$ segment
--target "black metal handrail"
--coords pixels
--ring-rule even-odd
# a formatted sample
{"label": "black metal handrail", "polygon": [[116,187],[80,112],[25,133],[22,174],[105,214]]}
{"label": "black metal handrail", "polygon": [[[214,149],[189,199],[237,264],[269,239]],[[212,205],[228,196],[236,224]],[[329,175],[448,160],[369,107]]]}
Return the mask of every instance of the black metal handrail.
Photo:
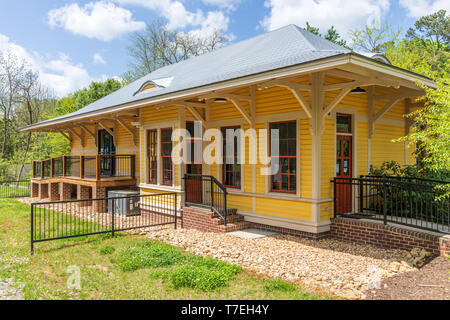
{"label": "black metal handrail", "polygon": [[120,154],[116,155],[105,155],[66,155],[49,159],[37,161],[33,161],[33,178],[44,179],[59,177],[74,177],[83,179],[86,178],[99,180],[104,178],[127,177],[135,178],[136,171],[135,155]]}
{"label": "black metal handrail", "polygon": [[183,178],[184,182],[184,200],[185,206],[195,206],[208,208],[217,215],[224,221],[225,227],[227,223],[227,189],[214,177],[209,175],[193,174],[185,174]]}
{"label": "black metal handrail", "polygon": [[421,183],[404,181],[394,179],[369,176],[362,178],[335,178],[331,181],[334,185],[334,216],[360,217],[377,220],[381,220],[386,224],[390,222],[442,233],[450,233],[450,199],[443,196],[447,190],[440,188],[436,188],[436,184],[431,184],[425,180]]}
{"label": "black metal handrail", "polygon": [[441,180],[431,179],[417,177],[397,176],[386,176],[366,175],[361,175],[360,178],[365,179],[385,179],[402,181],[407,182],[411,182],[425,184],[431,184],[436,185],[440,184],[441,185],[450,184],[450,181],[445,181]]}

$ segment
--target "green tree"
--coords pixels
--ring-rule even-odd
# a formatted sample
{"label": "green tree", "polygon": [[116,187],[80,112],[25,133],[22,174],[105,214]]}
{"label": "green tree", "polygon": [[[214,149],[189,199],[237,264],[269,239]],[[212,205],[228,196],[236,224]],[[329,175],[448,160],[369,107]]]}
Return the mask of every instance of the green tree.
{"label": "green tree", "polygon": [[328,29],[326,34],[323,36],[320,34],[319,29],[310,25],[309,22],[306,22],[306,30],[316,35],[323,37],[328,40],[339,45],[351,50],[351,48],[350,48],[345,40],[341,38],[341,36],[337,31],[334,26],[332,26]]}
{"label": "green tree", "polygon": [[78,110],[114,92],[122,87],[122,83],[115,79],[111,78],[103,82],[91,82],[88,88],[81,89],[71,94],[58,100],[56,110],[56,114],[49,116],[52,117],[59,116],[73,112]]}
{"label": "green tree", "polygon": [[394,47],[398,41],[400,36],[401,30],[394,30],[391,26],[387,25],[371,25],[373,26],[366,25],[363,29],[359,29],[351,30],[350,33],[352,38],[353,48],[356,50],[368,52],[379,53],[384,53],[390,48]]}
{"label": "green tree", "polygon": [[405,141],[417,147],[417,152],[424,155],[423,162],[426,169],[439,173],[441,171],[450,172],[450,88],[448,85],[450,78],[446,78],[438,81],[438,88],[434,89],[422,86],[426,93],[421,99],[424,103],[424,107],[408,115],[415,123],[415,129],[407,136],[400,139],[400,141]]}
{"label": "green tree", "polygon": [[439,10],[438,12],[422,17],[414,23],[415,28],[410,28],[407,33],[407,37],[411,39],[419,39],[423,41],[425,39],[429,39],[435,44],[437,49],[444,47],[448,48],[448,44],[450,40],[450,15],[447,15],[445,10]]}
{"label": "green tree", "polygon": [[126,82],[131,82],[159,68],[185,60],[214,50],[223,46],[227,41],[226,37],[216,30],[205,36],[200,36],[194,33],[179,33],[168,29],[161,19],[149,24],[144,31],[137,32],[132,36],[130,45],[128,47],[128,54],[131,59],[129,63],[129,71],[122,76]]}

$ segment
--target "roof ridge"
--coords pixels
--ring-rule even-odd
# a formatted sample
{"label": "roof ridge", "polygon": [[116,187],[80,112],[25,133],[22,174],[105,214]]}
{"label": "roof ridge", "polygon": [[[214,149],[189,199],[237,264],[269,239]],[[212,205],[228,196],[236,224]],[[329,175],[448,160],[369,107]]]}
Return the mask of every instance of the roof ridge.
{"label": "roof ridge", "polygon": [[147,74],[136,80],[135,81],[142,79],[152,74],[153,72],[177,65],[181,65],[185,63],[190,62],[197,59],[202,57],[207,56],[214,54],[216,54],[224,49],[228,48],[231,46],[244,43],[251,41],[253,41],[258,38],[267,36],[267,35],[278,31],[284,29],[286,29],[292,26],[296,27],[296,25],[294,24],[290,24],[267,32],[262,33],[253,37],[247,38],[234,43],[230,43],[230,45],[226,45],[215,50],[201,54],[197,56],[193,56],[188,58],[188,59],[180,61],[176,63],[165,66],[157,69]]}
{"label": "roof ridge", "polygon": [[314,46],[312,44],[305,36],[302,31],[303,30],[308,32],[312,34],[314,34],[294,24],[290,24],[289,26],[292,26],[301,36],[306,42],[310,47],[312,51],[316,50],[318,49]]}

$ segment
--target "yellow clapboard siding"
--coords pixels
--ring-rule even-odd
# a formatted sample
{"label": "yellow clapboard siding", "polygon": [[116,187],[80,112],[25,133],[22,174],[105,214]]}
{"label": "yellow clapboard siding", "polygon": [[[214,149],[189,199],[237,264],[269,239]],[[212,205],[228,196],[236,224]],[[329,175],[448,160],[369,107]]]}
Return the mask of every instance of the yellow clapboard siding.
{"label": "yellow clapboard siding", "polygon": [[394,160],[401,164],[404,164],[405,158],[404,146],[403,142],[392,142],[392,140],[404,136],[404,127],[381,124],[375,124],[374,136],[371,140],[371,165],[378,167],[385,161],[389,161]]}
{"label": "yellow clapboard siding", "polygon": [[[258,155],[258,162],[256,166],[256,193],[263,194],[266,192],[266,176],[262,175],[261,172],[265,167],[265,165],[263,165],[259,159],[259,153]],[[265,124],[263,123],[257,123],[255,127],[257,131],[258,143],[258,154],[261,147],[261,146],[263,142],[263,134],[262,136],[259,130],[261,129],[265,129]]]}
{"label": "yellow clapboard siding", "polygon": [[303,119],[300,122],[300,183],[301,197],[306,198],[312,198],[312,141],[309,128],[309,120]]}
{"label": "yellow clapboard siding", "polygon": [[162,122],[172,120],[176,120],[178,117],[178,107],[174,106],[164,107],[156,110],[156,106],[149,106],[141,109],[141,120],[143,123]]}
{"label": "yellow clapboard siding", "polygon": [[256,206],[255,211],[258,213],[275,216],[308,221],[311,221],[311,204],[307,202],[294,201],[290,200],[285,200],[265,198],[261,198],[257,197],[255,201],[256,201]]}
{"label": "yellow clapboard siding", "polygon": [[334,119],[325,119],[325,128],[323,134],[321,138],[321,198],[327,198],[332,197],[332,184],[329,182],[333,179],[335,166],[334,167],[335,150],[335,123]]}
{"label": "yellow clapboard siding", "polygon": [[330,220],[333,216],[334,215],[333,211],[334,207],[333,206],[333,202],[325,202],[320,205],[320,221],[325,221]]}
{"label": "yellow clapboard siding", "polygon": [[[357,175],[367,175],[369,170],[368,165],[368,122],[357,122],[357,139],[356,143],[357,155]],[[355,141],[352,142],[355,143]],[[352,148],[355,149],[355,147]]]}
{"label": "yellow clapboard siding", "polygon": [[252,206],[253,201],[251,196],[247,196],[231,194],[227,194],[227,207],[230,208],[238,208],[238,210],[248,212],[252,212],[253,210],[253,204]]}

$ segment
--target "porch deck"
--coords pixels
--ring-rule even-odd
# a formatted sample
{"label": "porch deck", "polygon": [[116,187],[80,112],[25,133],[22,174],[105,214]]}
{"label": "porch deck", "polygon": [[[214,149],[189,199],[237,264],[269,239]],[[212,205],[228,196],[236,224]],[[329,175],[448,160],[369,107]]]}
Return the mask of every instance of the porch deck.
{"label": "porch deck", "polygon": [[95,187],[129,186],[136,184],[135,169],[135,155],[117,154],[119,155],[67,155],[39,161],[33,161],[33,176],[31,181],[38,184],[47,183],[67,183]]}

